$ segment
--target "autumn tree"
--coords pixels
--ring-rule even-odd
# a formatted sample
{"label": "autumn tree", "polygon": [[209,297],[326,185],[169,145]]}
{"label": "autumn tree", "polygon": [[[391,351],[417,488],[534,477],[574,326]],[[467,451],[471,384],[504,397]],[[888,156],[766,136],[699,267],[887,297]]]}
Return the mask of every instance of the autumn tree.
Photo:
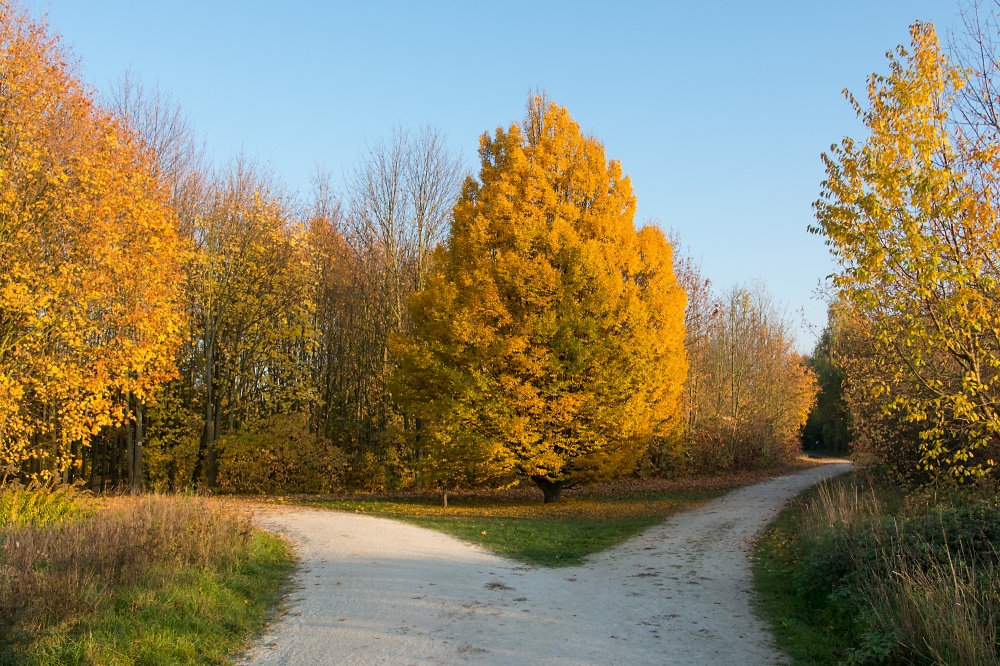
{"label": "autumn tree", "polygon": [[173,208],[182,208],[179,199],[185,198],[181,191],[192,187],[192,181],[200,181],[206,170],[204,148],[196,139],[193,123],[176,100],[157,85],[150,88],[144,85],[138,74],[128,68],[111,86],[105,104],[109,111],[153,153],[156,173],[169,186]]}
{"label": "autumn tree", "polygon": [[189,269],[191,307],[197,319],[197,345],[190,367],[201,404],[203,427],[194,478],[213,488],[218,478],[219,447],[216,442],[226,433],[232,447],[235,433],[262,426],[261,421],[278,414],[306,410],[313,397],[309,367],[302,361],[313,345],[311,279],[303,231],[289,214],[288,203],[268,173],[248,159],[238,157],[213,179],[210,201],[195,230],[195,254]]}
{"label": "autumn tree", "polygon": [[815,400],[816,382],[814,374],[806,365],[805,360],[795,349],[795,341],[782,308],[773,299],[762,282],[731,287],[718,296],[708,288],[700,313],[687,312],[689,317],[698,319],[702,328],[698,339],[688,338],[691,365],[685,395],[687,414],[685,436],[690,464],[697,470],[708,471],[765,467],[788,459],[799,450],[801,430]]}
{"label": "autumn tree", "polygon": [[134,405],[148,399],[159,385],[176,375],[174,355],[184,317],[179,306],[180,280],[176,220],[167,202],[168,195],[155,170],[155,157],[131,131],[95,105],[69,65],[69,55],[42,23],[33,22],[16,2],[0,2],[0,192],[0,460],[10,470],[42,478],[58,475],[66,482],[82,472],[91,440],[103,430],[135,421]]}
{"label": "autumn tree", "polygon": [[[880,349],[876,339],[876,328],[868,317],[844,299],[837,299],[829,309],[827,326],[821,344],[828,347],[828,358],[840,381],[832,416],[820,402],[815,413],[817,420],[823,418],[823,428],[835,431],[842,427],[841,418],[848,421],[852,452],[856,461],[870,472],[906,485],[926,483],[947,473],[945,469],[925,470],[921,464],[923,453],[918,444],[923,424],[910,418],[905,411],[893,408],[896,395],[907,390],[910,381],[905,373],[901,373],[895,360]],[[837,412],[843,410],[842,418]]]}
{"label": "autumn tree", "polygon": [[426,287],[409,301],[415,330],[411,339],[398,339],[395,348],[401,367],[396,396],[415,416],[425,419],[426,469],[446,485],[476,478],[494,478],[513,472],[529,477],[543,490],[546,501],[557,500],[562,488],[631,471],[654,434],[677,425],[685,365],[683,316],[685,297],[674,276],[672,249],[658,228],[633,226],[635,203],[630,181],[617,161],[606,159],[602,143],[583,134],[566,109],[535,96],[529,103],[525,121],[481,138],[479,176],[466,179],[445,246],[436,252]]}
{"label": "autumn tree", "polygon": [[[330,490],[340,471],[341,456],[329,439],[320,435],[314,418],[318,401],[313,369],[317,363],[316,279],[312,263],[314,247],[296,216],[297,207],[274,175],[240,155],[218,170],[207,167],[191,125],[177,103],[157,88],[147,89],[128,72],[110,92],[112,108],[123,124],[133,128],[156,156],[156,169],[169,188],[171,205],[177,215],[184,249],[182,266],[186,286],[183,301],[188,323],[176,358],[180,376],[161,388],[148,411],[149,479],[158,488],[178,489],[193,485],[230,491],[260,491],[281,485],[289,490]],[[129,443],[133,435],[127,427],[122,433],[109,433],[100,454],[111,459],[111,484],[115,483],[114,467],[120,456],[116,436]]]}
{"label": "autumn tree", "polygon": [[955,98],[967,85],[966,71],[953,67],[941,50],[933,25],[918,23],[911,27],[912,46],[889,55],[889,74],[869,77],[866,108],[847,94],[869,136],[862,142],[846,139],[823,157],[827,169],[821,199],[815,204],[817,224],[812,231],[824,234],[841,267],[833,280],[841,295],[864,324],[873,350],[872,364],[881,369],[870,384],[886,416],[914,424],[920,436],[908,445],[919,451],[920,467],[930,474],[941,468],[958,479],[991,475],[1000,457],[1000,370],[1000,228],[997,224],[997,176],[1000,172],[1000,142],[976,120],[981,131],[969,131],[968,114],[956,114]]}
{"label": "autumn tree", "polygon": [[[193,124],[177,101],[158,87],[147,88],[133,70],[129,69],[110,87],[102,102],[119,124],[138,140],[150,155],[153,171],[168,193],[168,201],[177,221],[182,273],[189,276],[194,244],[194,230],[206,203],[208,169],[203,148],[196,140]],[[109,479],[116,486],[122,448],[129,483],[134,492],[141,490],[147,476],[158,480],[165,465],[168,469],[169,488],[176,488],[177,465],[187,452],[179,451],[175,435],[193,426],[191,386],[179,375],[172,381],[159,387],[153,401],[148,405],[137,396],[128,396],[134,418],[118,429],[104,430],[92,443],[92,455],[97,465],[90,465],[89,485],[104,487]],[[176,357],[179,368],[184,368],[197,341],[191,333],[195,320],[190,298],[182,298],[185,323]],[[147,451],[152,454],[150,474],[145,468]],[[151,435],[145,442],[144,433]]]}

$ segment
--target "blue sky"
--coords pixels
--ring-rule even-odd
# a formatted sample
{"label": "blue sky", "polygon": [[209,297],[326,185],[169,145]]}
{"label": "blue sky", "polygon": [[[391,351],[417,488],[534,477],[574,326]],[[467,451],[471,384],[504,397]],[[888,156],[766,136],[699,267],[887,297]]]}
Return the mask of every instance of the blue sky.
{"label": "blue sky", "polygon": [[[428,123],[442,129],[473,170],[479,135],[521,118],[529,90],[543,88],[599,139],[632,177],[638,201],[637,223],[652,221],[678,232],[709,278],[720,287],[762,277],[799,324],[799,310],[817,331],[825,324],[825,304],[813,296],[817,285],[834,268],[821,239],[806,232],[823,175],[820,153],[846,135],[860,136],[862,128],[840,93],[844,87],[862,95],[867,74],[885,71],[885,51],[908,40],[908,25],[917,19],[936,23],[941,37],[958,24],[957,0],[882,0],[823,2],[504,2],[274,2],[27,0],[36,15],[44,12],[78,57],[83,78],[101,90],[130,66],[147,85],[157,84],[181,102],[218,160],[242,150],[270,164],[292,189],[307,195],[310,174],[319,163],[339,176],[354,163],[365,142],[388,135],[393,127],[416,128]],[[811,350],[814,334],[805,326],[798,333],[800,349]]]}

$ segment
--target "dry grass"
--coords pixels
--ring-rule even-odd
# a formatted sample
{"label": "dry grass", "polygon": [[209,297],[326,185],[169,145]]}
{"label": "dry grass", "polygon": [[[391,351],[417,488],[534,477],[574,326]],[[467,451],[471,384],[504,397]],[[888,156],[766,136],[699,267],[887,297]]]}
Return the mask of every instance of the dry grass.
{"label": "dry grass", "polygon": [[894,517],[883,517],[882,521],[870,520],[871,540],[875,545],[879,575],[866,575],[861,580],[859,591],[872,609],[871,621],[876,633],[894,638],[898,644],[897,652],[913,663],[946,664],[957,666],[1000,666],[1000,646],[997,629],[1000,618],[1000,587],[995,564],[987,557],[985,562],[969,553],[961,553],[972,546],[968,543],[946,544],[936,557],[929,558],[925,552],[915,552],[914,544],[906,540],[907,523]]}
{"label": "dry grass", "polygon": [[872,486],[859,483],[844,483],[835,481],[819,483],[809,509],[799,516],[799,531],[813,534],[841,526],[855,526],[876,523],[881,520],[884,512],[883,501],[876,489]]}
{"label": "dry grass", "polygon": [[88,617],[106,605],[118,589],[138,585],[153,587],[168,585],[171,577],[192,568],[224,567],[247,554],[254,533],[248,518],[239,512],[214,506],[204,499],[154,496],[139,498],[119,498],[102,501],[99,509],[88,517],[43,525],[7,525],[0,540],[0,614],[3,636],[8,642],[29,633],[47,630],[80,617]]}
{"label": "dry grass", "polygon": [[958,666],[997,666],[1000,662],[997,650],[997,625],[1000,620],[1000,584],[993,569],[980,572],[962,570],[950,562],[936,565],[926,570],[901,557],[892,563],[896,567],[891,578],[869,580],[863,590],[879,616],[883,618],[880,629],[896,636],[902,648],[918,663],[951,664]]}

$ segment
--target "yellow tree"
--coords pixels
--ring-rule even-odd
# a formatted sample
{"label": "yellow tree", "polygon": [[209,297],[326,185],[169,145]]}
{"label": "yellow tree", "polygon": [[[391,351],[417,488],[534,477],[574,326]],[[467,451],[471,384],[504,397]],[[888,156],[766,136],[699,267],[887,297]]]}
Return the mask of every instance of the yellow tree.
{"label": "yellow tree", "polygon": [[918,23],[911,27],[912,47],[889,55],[890,75],[869,77],[867,110],[847,95],[870,135],[861,143],[846,139],[824,158],[827,174],[821,199],[815,204],[818,224],[812,231],[823,234],[842,267],[834,282],[854,313],[864,319],[873,350],[872,366],[881,368],[875,381],[864,382],[890,417],[901,417],[919,426],[922,467],[926,472],[944,469],[961,478],[988,475],[996,466],[1000,428],[1000,230],[997,223],[998,146],[992,139],[968,141],[953,118],[952,99],[965,83],[965,72],[952,67],[942,53],[932,25]]}
{"label": "yellow tree", "polygon": [[145,401],[157,385],[174,374],[173,358],[181,317],[177,304],[180,280],[175,219],[153,169],[154,155],[94,104],[66,64],[67,54],[41,23],[33,22],[15,2],[0,2],[0,211],[0,461],[8,472],[17,469],[43,478],[60,471],[64,477],[82,461],[83,449],[102,428],[133,420],[130,395]]}
{"label": "yellow tree", "polygon": [[298,361],[313,347],[312,315],[314,304],[309,292],[311,279],[303,229],[292,223],[286,202],[268,173],[241,157],[219,176],[204,214],[196,221],[196,250],[188,270],[191,307],[196,319],[194,334],[199,341],[196,357],[188,361],[194,376],[199,374],[204,424],[196,468],[192,472],[195,482],[216,486],[219,451],[215,441],[228,434],[230,448],[237,447],[235,433],[258,427],[277,414],[304,410],[313,398],[308,366]]}
{"label": "yellow tree", "polygon": [[566,109],[537,96],[530,100],[525,121],[481,137],[479,177],[466,180],[447,242],[435,255],[426,288],[410,299],[414,335],[393,345],[401,366],[395,396],[428,426],[419,431],[426,475],[448,487],[516,472],[534,480],[549,502],[558,499],[561,488],[631,471],[654,435],[678,427],[682,385],[687,367],[683,342],[685,296],[674,275],[672,247],[656,227],[634,228],[635,203],[630,181],[616,160],[607,161],[601,142],[583,134]]}

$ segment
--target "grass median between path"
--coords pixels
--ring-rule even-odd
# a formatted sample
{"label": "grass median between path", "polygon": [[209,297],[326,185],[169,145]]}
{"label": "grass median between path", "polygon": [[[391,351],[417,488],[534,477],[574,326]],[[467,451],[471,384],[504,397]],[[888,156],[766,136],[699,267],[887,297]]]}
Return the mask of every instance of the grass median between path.
{"label": "grass median between path", "polygon": [[[52,501],[51,511],[23,508],[47,503],[30,495],[48,491],[5,491],[25,494],[20,500],[7,503],[23,505],[0,523],[0,664],[96,664],[120,666],[138,664],[225,664],[264,627],[268,611],[279,603],[281,590],[295,563],[282,540],[254,529],[245,515],[205,499],[161,496],[96,500],[81,496],[67,499],[76,506],[68,508]],[[47,520],[53,511],[59,512],[58,520]]]}
{"label": "grass median between path", "polygon": [[440,531],[481,546],[490,551],[528,564],[554,567],[580,565],[586,556],[614,546],[661,522],[671,515],[695,508],[734,489],[779,474],[800,470],[803,466],[790,466],[777,470],[669,480],[623,480],[565,493],[559,502],[543,505],[540,492],[530,488],[491,492],[450,494],[448,508],[440,506],[440,498],[433,496],[361,497],[296,500],[308,505],[398,520]]}

